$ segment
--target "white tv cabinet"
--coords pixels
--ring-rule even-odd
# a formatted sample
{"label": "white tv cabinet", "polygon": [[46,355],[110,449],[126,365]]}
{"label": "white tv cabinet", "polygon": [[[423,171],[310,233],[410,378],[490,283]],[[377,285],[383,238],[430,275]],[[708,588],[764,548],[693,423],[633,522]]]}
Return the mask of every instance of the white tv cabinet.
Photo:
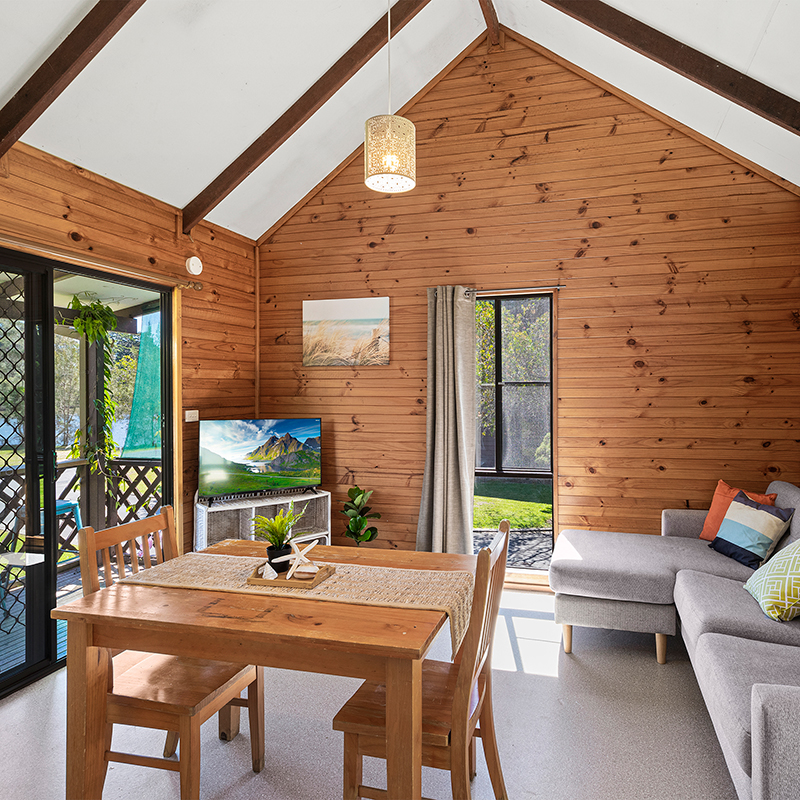
{"label": "white tv cabinet", "polygon": [[289,503],[293,500],[295,513],[305,507],[303,516],[293,529],[298,534],[295,538],[297,543],[318,540],[323,544],[330,544],[331,494],[323,490],[308,490],[299,492],[277,493],[263,496],[217,501],[208,505],[199,502],[195,494],[194,550],[198,551],[224,539],[254,539],[252,521],[255,515],[274,517],[281,508],[288,510]]}

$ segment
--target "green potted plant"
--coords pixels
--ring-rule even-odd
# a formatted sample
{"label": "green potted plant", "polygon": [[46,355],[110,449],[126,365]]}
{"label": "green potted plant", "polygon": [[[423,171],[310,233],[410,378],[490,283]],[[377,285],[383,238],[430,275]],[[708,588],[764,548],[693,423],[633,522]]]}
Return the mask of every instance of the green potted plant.
{"label": "green potted plant", "polygon": [[267,557],[270,564],[276,572],[281,573],[287,571],[290,565],[288,561],[274,563],[274,559],[287,555],[291,552],[292,528],[302,517],[307,507],[295,514],[293,500],[288,503],[288,509],[280,508],[274,517],[256,515],[253,520],[254,534],[256,538],[268,542],[267,551]]}
{"label": "green potted plant", "polygon": [[368,520],[381,518],[380,513],[371,512],[371,507],[366,505],[374,490],[365,491],[354,485],[348,492],[349,501],[345,502],[342,511],[348,518],[345,535],[355,540],[357,545],[363,542],[369,542],[376,538],[378,531],[375,526],[370,526]]}

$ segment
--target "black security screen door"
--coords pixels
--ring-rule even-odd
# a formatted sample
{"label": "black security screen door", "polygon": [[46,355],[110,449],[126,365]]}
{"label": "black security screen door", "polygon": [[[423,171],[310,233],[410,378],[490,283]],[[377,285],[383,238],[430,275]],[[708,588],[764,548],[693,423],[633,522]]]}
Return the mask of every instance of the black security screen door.
{"label": "black security screen door", "polygon": [[46,367],[52,362],[52,307],[49,277],[44,270],[15,257],[0,259],[0,491],[3,499],[0,526],[0,687],[20,681],[48,666],[56,649],[54,621],[48,620],[55,561],[54,541],[47,535],[54,493],[54,451],[52,445],[52,375]]}

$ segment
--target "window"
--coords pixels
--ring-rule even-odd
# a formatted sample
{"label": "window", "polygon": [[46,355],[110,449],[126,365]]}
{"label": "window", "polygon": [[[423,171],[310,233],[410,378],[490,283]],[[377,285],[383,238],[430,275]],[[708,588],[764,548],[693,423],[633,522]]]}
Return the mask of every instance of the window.
{"label": "window", "polygon": [[485,529],[487,537],[503,518],[508,518],[514,532],[509,557],[511,566],[547,569],[552,548],[552,495],[553,473],[552,444],[552,296],[541,295],[482,297],[476,303],[477,364],[476,463],[475,513],[476,546],[483,543],[480,531]]}

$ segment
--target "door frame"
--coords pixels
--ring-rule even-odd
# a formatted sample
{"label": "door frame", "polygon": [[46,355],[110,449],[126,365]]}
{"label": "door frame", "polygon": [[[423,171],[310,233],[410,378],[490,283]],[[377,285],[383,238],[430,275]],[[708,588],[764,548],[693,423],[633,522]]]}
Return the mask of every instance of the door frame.
{"label": "door frame", "polygon": [[[533,296],[550,296],[550,411],[553,542],[558,538],[559,501],[558,482],[559,478],[558,455],[558,372],[558,301],[560,286],[544,286],[519,289],[490,289],[476,291],[476,300],[488,299],[493,300],[519,298]],[[527,569],[508,567],[504,584],[508,588],[527,590],[551,591],[547,575]],[[499,471],[482,469],[475,466],[474,475],[523,476],[531,473],[524,471]]]}

